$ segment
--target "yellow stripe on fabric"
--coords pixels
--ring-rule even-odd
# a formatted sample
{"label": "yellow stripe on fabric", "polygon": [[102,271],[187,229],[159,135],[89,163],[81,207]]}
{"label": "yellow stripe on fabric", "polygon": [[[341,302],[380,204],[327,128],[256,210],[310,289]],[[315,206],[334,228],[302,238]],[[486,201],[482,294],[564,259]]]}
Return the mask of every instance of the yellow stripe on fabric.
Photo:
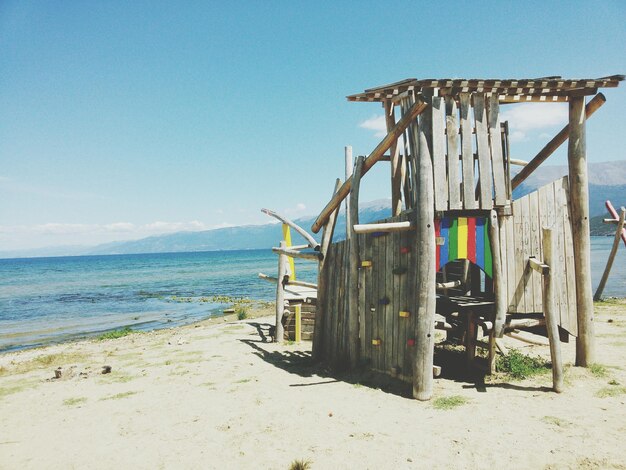
{"label": "yellow stripe on fabric", "polygon": [[457,251],[458,249],[457,257],[460,259],[467,259],[468,228],[468,222],[466,217],[458,217],[458,228]]}
{"label": "yellow stripe on fabric", "polygon": [[[283,238],[285,242],[287,247],[292,246],[292,242],[291,238],[290,227],[286,224],[282,224]],[[289,264],[290,270],[290,280],[296,280],[296,274],[294,260],[292,257],[288,257]]]}

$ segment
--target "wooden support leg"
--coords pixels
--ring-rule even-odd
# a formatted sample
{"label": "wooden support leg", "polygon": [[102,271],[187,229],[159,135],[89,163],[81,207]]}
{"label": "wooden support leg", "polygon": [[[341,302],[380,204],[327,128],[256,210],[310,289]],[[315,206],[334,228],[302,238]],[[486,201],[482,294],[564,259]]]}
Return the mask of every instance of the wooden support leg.
{"label": "wooden support leg", "polygon": [[476,352],[477,332],[474,313],[470,311],[467,313],[466,318],[467,323],[466,330],[465,340],[466,346],[466,353],[467,363],[468,369],[474,366]]}
{"label": "wooden support leg", "polygon": [[493,375],[496,371],[496,355],[497,357],[496,335],[493,327],[489,336],[489,343],[488,366],[488,373]]}
{"label": "wooden support leg", "polygon": [[554,277],[552,272],[553,254],[556,254],[556,241],[551,230],[543,228],[543,242],[544,261],[550,268],[550,272],[543,275],[543,299],[544,311],[550,347],[552,365],[553,383],[553,390],[558,393],[562,392],[563,388],[563,371],[559,332],[558,327],[555,308],[554,291],[556,287],[554,284]]}

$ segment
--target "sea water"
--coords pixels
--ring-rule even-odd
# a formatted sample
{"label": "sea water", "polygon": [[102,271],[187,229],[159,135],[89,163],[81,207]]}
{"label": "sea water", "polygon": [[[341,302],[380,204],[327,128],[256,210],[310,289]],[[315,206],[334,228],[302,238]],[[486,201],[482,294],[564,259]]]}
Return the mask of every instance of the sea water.
{"label": "sea water", "polygon": [[[31,347],[54,342],[91,336],[126,326],[139,330],[146,330],[176,326],[219,315],[231,304],[208,301],[217,296],[240,297],[256,300],[273,300],[276,286],[258,278],[258,272],[276,276],[278,258],[269,250],[242,250],[233,251],[38,258],[0,259],[0,351]],[[626,296],[626,248],[621,243],[603,296]],[[591,237],[592,254],[591,259],[593,287],[594,292],[604,269],[612,243],[613,237]],[[303,261],[295,263],[298,279],[315,282],[317,272],[316,263]]]}

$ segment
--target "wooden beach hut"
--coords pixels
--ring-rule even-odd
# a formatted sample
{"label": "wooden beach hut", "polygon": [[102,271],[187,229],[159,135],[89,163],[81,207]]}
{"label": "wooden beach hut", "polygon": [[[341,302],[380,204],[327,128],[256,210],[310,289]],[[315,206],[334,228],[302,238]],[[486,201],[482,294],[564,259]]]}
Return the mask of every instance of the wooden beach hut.
{"label": "wooden beach hut", "polygon": [[[576,364],[584,367],[594,362],[593,309],[590,270],[590,247],[585,122],[606,100],[599,88],[617,87],[623,75],[593,79],[564,79],[558,76],[533,79],[408,79],[348,96],[349,101],[382,103],[388,133],[367,157],[357,157],[354,168],[349,154],[351,176],[336,185],[334,194],[313,225],[312,232],[323,231],[322,242],[311,256],[320,261],[313,356],[332,365],[352,368],[365,366],[412,382],[414,398],[427,401],[432,394],[435,327],[464,337],[469,363],[475,363],[475,349],[482,344],[489,353],[485,366],[491,370],[497,341],[505,332],[529,326],[544,326],[551,343],[555,391],[562,388],[559,342],[576,337]],[[569,104],[569,122],[535,157],[526,162],[511,158],[507,123],[500,120],[500,109],[512,103],[565,103]],[[361,179],[379,161],[390,165],[392,217],[374,224],[359,224],[359,188]],[[512,192],[566,140],[570,174],[517,200]],[[335,217],[343,200],[348,204],[346,240],[332,243]],[[479,342],[479,331],[489,340]],[[277,252],[290,256],[289,249]],[[523,166],[515,173],[513,165]]]}

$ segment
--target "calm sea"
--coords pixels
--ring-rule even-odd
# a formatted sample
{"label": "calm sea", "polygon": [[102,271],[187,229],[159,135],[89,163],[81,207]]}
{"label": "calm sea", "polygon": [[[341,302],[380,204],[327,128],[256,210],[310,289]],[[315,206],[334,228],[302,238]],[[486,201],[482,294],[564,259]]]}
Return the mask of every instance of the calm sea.
{"label": "calm sea", "polygon": [[[217,296],[243,297],[259,300],[272,300],[274,296],[274,285],[258,279],[258,272],[275,275],[277,268],[277,257],[269,250],[93,256],[17,259],[0,259],[0,351],[30,347],[52,342],[91,336],[122,327],[144,330],[180,325],[221,314],[229,304],[201,302],[201,298]],[[626,296],[626,248],[621,244],[605,292],[605,296]],[[604,269],[613,237],[592,237],[592,274],[594,290]],[[300,262],[295,265],[298,278],[315,282],[317,266],[309,262]],[[189,298],[191,302],[181,302],[180,297]]]}

